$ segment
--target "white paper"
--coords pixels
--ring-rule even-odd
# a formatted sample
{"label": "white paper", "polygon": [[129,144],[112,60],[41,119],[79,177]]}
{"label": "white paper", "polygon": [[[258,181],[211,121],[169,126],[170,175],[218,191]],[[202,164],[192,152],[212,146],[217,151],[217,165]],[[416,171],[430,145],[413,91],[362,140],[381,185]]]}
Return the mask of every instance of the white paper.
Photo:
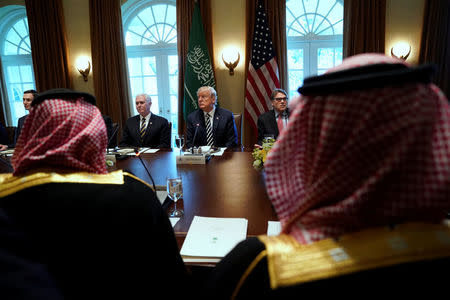
{"label": "white paper", "polygon": [[224,257],[233,247],[246,238],[248,221],[243,218],[215,218],[194,216],[181,250],[179,254],[186,256],[220,257]]}
{"label": "white paper", "polygon": [[13,155],[14,151],[14,149],[8,149],[6,150],[0,151],[0,154],[9,156]]}
{"label": "white paper", "polygon": [[180,219],[180,217],[171,217],[169,218],[172,226],[173,228]]}
{"label": "white paper", "polygon": [[217,152],[214,152],[210,154],[213,156],[222,156],[224,152],[227,148],[228,147],[222,147],[218,149],[221,149]]}
{"label": "white paper", "polygon": [[[144,148],[140,148],[139,154],[140,153],[155,153],[160,150],[158,149]],[[134,153],[127,153],[128,156],[135,156],[137,155],[133,152]]]}
{"label": "white paper", "polygon": [[209,150],[210,152],[211,146],[200,146],[201,152],[203,153],[207,153]]}
{"label": "white paper", "polygon": [[281,230],[281,223],[278,221],[268,221],[268,225],[267,234],[269,236],[276,236],[280,234]]}

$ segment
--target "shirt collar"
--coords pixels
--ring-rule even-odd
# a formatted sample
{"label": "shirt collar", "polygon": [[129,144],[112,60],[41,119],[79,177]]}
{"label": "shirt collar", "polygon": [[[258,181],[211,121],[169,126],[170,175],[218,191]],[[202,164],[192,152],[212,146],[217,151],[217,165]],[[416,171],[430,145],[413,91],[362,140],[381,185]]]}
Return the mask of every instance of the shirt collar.
{"label": "shirt collar", "polygon": [[215,109],[214,107],[210,112],[204,112],[205,119],[206,117],[206,116],[208,113],[211,118],[212,119],[214,117]]}
{"label": "shirt collar", "polygon": [[144,118],[141,114],[140,116],[140,120],[142,123],[142,119],[145,119],[146,123],[150,118],[151,116],[151,112],[145,117]]}
{"label": "shirt collar", "polygon": [[[288,116],[288,113],[287,108],[285,111],[281,112],[282,118],[286,118],[287,120]],[[275,114],[275,118],[278,118],[280,114],[280,112],[278,112],[278,111],[274,109]]]}

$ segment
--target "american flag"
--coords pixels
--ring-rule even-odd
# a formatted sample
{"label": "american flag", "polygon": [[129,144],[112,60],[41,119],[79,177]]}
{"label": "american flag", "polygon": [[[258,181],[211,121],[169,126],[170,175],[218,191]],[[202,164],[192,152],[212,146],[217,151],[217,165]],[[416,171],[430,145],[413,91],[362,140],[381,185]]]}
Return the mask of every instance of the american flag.
{"label": "american flag", "polygon": [[257,1],[256,15],[253,39],[251,58],[249,66],[246,85],[245,106],[245,116],[256,132],[257,128],[257,120],[259,115],[267,111],[271,108],[271,102],[270,97],[273,89],[280,87],[278,76],[278,68],[276,60],[275,53],[272,42],[272,36],[268,26],[267,18],[265,10],[261,1]]}

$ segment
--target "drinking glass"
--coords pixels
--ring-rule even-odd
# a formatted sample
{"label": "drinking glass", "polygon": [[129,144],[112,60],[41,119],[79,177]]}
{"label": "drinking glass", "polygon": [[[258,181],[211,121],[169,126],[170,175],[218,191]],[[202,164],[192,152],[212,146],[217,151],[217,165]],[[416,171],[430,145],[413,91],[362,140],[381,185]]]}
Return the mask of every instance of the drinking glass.
{"label": "drinking glass", "polygon": [[170,212],[169,216],[172,217],[180,217],[184,214],[183,210],[177,209],[177,200],[183,197],[183,192],[182,181],[181,177],[174,177],[172,178],[167,178],[166,183],[167,181],[167,189],[168,195],[174,202],[174,207],[173,211]]}
{"label": "drinking glass", "polygon": [[177,148],[181,149],[180,150],[180,155],[182,154],[184,145],[185,145],[185,140],[184,135],[179,135],[175,137],[175,141]]}

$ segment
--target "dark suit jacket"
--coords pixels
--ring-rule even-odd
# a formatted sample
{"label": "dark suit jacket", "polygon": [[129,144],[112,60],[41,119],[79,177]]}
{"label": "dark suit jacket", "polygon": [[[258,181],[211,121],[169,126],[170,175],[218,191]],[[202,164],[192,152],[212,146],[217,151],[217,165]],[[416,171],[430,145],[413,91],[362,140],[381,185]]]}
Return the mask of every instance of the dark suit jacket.
{"label": "dark suit jacket", "polygon": [[[65,299],[149,299],[158,294],[167,294],[170,290],[170,297],[180,299],[184,297],[191,298],[187,292],[190,288],[188,275],[179,252],[173,230],[168,217],[152,189],[137,178],[123,174],[123,184],[95,183],[50,183],[26,187],[0,199],[0,207],[16,224],[34,246],[32,253],[36,262],[45,265]],[[18,282],[16,286],[22,287],[23,283]],[[0,300],[12,298],[4,298],[1,292]],[[175,282],[178,289],[172,290]],[[23,250],[14,254],[23,254]],[[0,248],[4,240],[2,236]]]}
{"label": "dark suit jacket", "polygon": [[112,119],[107,115],[103,115],[102,113],[102,116],[104,120],[107,131],[108,141],[108,148],[112,148],[116,146],[115,144],[114,146],[114,141],[111,140],[111,138],[113,134],[113,124]]}
{"label": "dark suit jacket", "polygon": [[17,142],[19,136],[22,129],[27,116],[29,115],[25,115],[18,119],[18,124],[16,128],[15,127],[14,135],[14,139],[11,144],[8,145],[8,148],[14,148]]}
{"label": "dark suit jacket", "polygon": [[140,127],[140,115],[137,115],[128,119],[123,130],[122,138],[120,144],[121,147],[127,146],[138,147],[165,148],[170,148],[170,130],[169,125],[167,119],[156,115],[152,113],[147,127],[143,142],[141,144],[140,139],[139,131]]}
{"label": "dark suit jacket", "polygon": [[5,127],[0,122],[0,144],[7,145],[9,146],[9,141],[8,134]]}
{"label": "dark suit jacket", "polygon": [[[213,126],[212,131],[214,139],[214,146],[219,147],[233,147],[237,145],[237,131],[233,114],[231,111],[218,107],[216,107],[213,120]],[[202,146],[207,145],[207,140],[205,120],[204,113],[201,109],[197,109],[188,115],[186,123],[187,123],[187,128],[186,147],[192,147],[193,141],[195,146]],[[197,125],[198,123],[198,131],[194,142],[193,139]]]}
{"label": "dark suit jacket", "polygon": [[25,234],[19,230],[19,227],[0,209],[0,238],[1,242],[0,251],[0,293],[2,299],[44,299],[48,300],[63,299],[55,283],[49,273],[46,266],[38,261],[36,250],[27,238]]}
{"label": "dark suit jacket", "polygon": [[[275,118],[275,112],[273,109],[269,111],[264,113],[259,116],[257,121],[258,135],[257,143],[261,146],[264,139],[264,138],[273,135],[274,138],[277,139],[279,132],[277,122]],[[289,117],[289,110],[287,110],[288,115]]]}

